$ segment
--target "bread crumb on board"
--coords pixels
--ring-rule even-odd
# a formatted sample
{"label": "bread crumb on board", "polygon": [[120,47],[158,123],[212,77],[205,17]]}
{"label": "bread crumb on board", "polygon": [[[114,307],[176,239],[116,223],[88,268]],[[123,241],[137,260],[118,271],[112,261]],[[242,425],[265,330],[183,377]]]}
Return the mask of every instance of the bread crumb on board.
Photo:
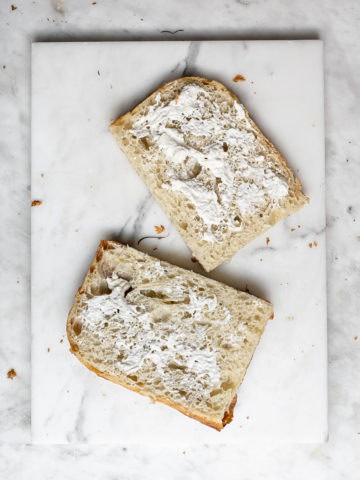
{"label": "bread crumb on board", "polygon": [[313,247],[313,243],[311,242],[308,244],[309,248],[312,248]]}
{"label": "bread crumb on board", "polygon": [[354,340],[357,341],[358,340],[358,336],[354,336]]}
{"label": "bread crumb on board", "polygon": [[12,379],[16,377],[17,375],[16,371],[13,368],[11,369],[7,372],[7,378]]}
{"label": "bread crumb on board", "polygon": [[239,82],[246,81],[246,79],[243,75],[239,74],[235,75],[233,78],[233,82],[237,82],[235,83]]}
{"label": "bread crumb on board", "polygon": [[32,207],[39,206],[43,203],[42,202],[41,200],[33,200],[31,204]]}
{"label": "bread crumb on board", "polygon": [[270,238],[268,237],[266,237],[266,244],[267,246],[270,242]]}
{"label": "bread crumb on board", "polygon": [[160,224],[162,225],[156,225],[155,224],[154,229],[157,234],[160,234],[165,231],[165,229],[164,225]]}
{"label": "bread crumb on board", "polygon": [[11,10],[13,11],[17,9],[17,6],[16,6],[12,4],[11,6]]}

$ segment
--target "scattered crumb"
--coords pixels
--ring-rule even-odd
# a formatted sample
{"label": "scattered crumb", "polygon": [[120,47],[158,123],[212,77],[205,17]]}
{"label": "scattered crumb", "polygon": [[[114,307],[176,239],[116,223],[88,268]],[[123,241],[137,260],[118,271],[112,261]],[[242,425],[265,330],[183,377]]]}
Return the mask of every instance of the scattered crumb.
{"label": "scattered crumb", "polygon": [[295,231],[296,229],[295,228],[291,228],[291,232]]}
{"label": "scattered crumb", "polygon": [[246,418],[248,421],[250,417],[248,416]]}
{"label": "scattered crumb", "polygon": [[42,203],[42,201],[40,200],[33,200],[31,204],[32,207],[36,206],[40,206]]}
{"label": "scattered crumb", "polygon": [[182,454],[185,455],[186,453],[186,451],[183,451]]}
{"label": "scattered crumb", "polygon": [[18,280],[15,282],[18,284],[21,282]]}
{"label": "scattered crumb", "polygon": [[165,229],[164,225],[160,224],[162,225],[156,225],[155,224],[154,229],[157,234],[160,234],[165,231]]}
{"label": "scattered crumb", "polygon": [[297,225],[297,228],[301,228],[301,225]]}
{"label": "scattered crumb", "polygon": [[313,245],[311,241],[308,245],[311,249]]}
{"label": "scattered crumb", "polygon": [[98,69],[97,72],[98,76],[100,76],[100,71]]}
{"label": "scattered crumb", "polygon": [[50,348],[48,346],[47,351],[48,352],[50,352]]}
{"label": "scattered crumb", "polygon": [[349,144],[353,143],[349,140],[348,143]]}
{"label": "scattered crumb", "polygon": [[60,339],[60,343],[63,343],[63,339],[64,338]]}
{"label": "scattered crumb", "polygon": [[237,82],[235,83],[239,82],[246,81],[246,78],[242,75],[238,74],[234,76],[233,81],[233,82]]}
{"label": "scattered crumb", "polygon": [[249,83],[253,84],[256,82],[252,81]]}
{"label": "scattered crumb", "polygon": [[159,248],[155,247],[154,246],[153,251],[155,251]]}
{"label": "scattered crumb", "polygon": [[17,375],[16,371],[13,368],[11,369],[7,372],[7,378],[12,379],[16,377]]}
{"label": "scattered crumb", "polygon": [[44,178],[44,173],[41,173],[41,177]]}
{"label": "scattered crumb", "polygon": [[313,242],[314,247],[318,247],[316,246],[318,245],[316,241]]}
{"label": "scattered crumb", "polygon": [[17,6],[16,6],[12,4],[11,6],[11,10],[13,11],[17,9]]}
{"label": "scattered crumb", "polygon": [[294,316],[290,316],[292,315],[286,317],[286,319],[290,321],[294,320]]}
{"label": "scattered crumb", "polygon": [[5,69],[6,69],[6,65],[3,65],[2,68]]}
{"label": "scattered crumb", "polygon": [[270,242],[270,238],[268,237],[266,237],[266,244],[267,246]]}
{"label": "scattered crumb", "polygon": [[191,261],[195,263],[198,262],[198,261],[195,256],[191,256]]}
{"label": "scattered crumb", "polygon": [[357,341],[358,340],[358,336],[354,336],[354,340]]}
{"label": "scattered crumb", "polygon": [[264,261],[262,260],[264,259],[260,258],[260,262]]}

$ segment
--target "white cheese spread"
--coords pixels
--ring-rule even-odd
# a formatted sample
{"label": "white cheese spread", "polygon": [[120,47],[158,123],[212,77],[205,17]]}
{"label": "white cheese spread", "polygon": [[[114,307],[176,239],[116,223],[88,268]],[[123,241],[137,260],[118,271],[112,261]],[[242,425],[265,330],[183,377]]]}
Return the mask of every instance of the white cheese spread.
{"label": "white cheese spread", "polygon": [[204,223],[203,239],[213,242],[220,241],[227,230],[241,230],[241,219],[248,214],[252,214],[267,202],[275,204],[288,193],[288,185],[285,179],[270,168],[264,156],[258,150],[258,143],[255,132],[246,117],[242,106],[235,100],[232,106],[222,104],[213,100],[208,92],[196,84],[189,84],[184,87],[178,96],[167,104],[161,102],[161,95],[157,94],[155,104],[149,107],[147,114],[136,121],[131,132],[138,138],[147,138],[150,145],[155,144],[170,164],[163,187],[183,194],[196,208],[197,213]]}
{"label": "white cheese spread", "polygon": [[[189,314],[177,326],[176,330],[169,325],[166,331],[166,336],[162,335],[154,324],[154,319],[152,315],[146,308],[145,303],[137,302],[131,305],[131,291],[125,296],[130,287],[130,283],[114,274],[106,280],[110,293],[95,296],[87,301],[87,308],[83,313],[83,329],[90,330],[92,334],[96,334],[101,342],[105,336],[109,339],[109,335],[103,327],[104,322],[116,324],[115,348],[120,353],[118,368],[127,375],[135,374],[147,362],[152,362],[156,367],[158,373],[165,383],[173,381],[169,364],[176,364],[186,369],[182,382],[195,383],[203,380],[210,390],[219,386],[220,382],[220,371],[217,361],[217,352],[206,346],[207,337],[206,326],[196,323],[202,319],[202,312],[207,310],[213,312],[217,306],[217,299],[215,295],[199,295],[192,290],[181,286],[176,279],[171,279],[174,283],[163,286],[161,292],[168,294],[168,298],[173,301],[180,300],[177,308]],[[182,303],[181,299],[188,294],[189,299],[188,303]],[[194,325],[195,332],[190,333],[189,325]],[[229,319],[225,311],[225,322]]]}

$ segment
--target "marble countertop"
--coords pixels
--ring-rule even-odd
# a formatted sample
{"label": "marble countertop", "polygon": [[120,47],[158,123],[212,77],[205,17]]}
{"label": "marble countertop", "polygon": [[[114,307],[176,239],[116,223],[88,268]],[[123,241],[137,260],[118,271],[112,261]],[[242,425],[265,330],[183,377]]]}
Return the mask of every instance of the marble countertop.
{"label": "marble countertop", "polygon": [[[2,255],[0,261],[2,288],[0,341],[0,477],[8,479],[43,478],[47,479],[88,478],[110,479],[117,478],[215,478],[225,474],[227,478],[276,479],[356,479],[360,468],[360,368],[359,276],[360,268],[360,200],[358,185],[360,174],[358,127],[359,122],[360,60],[357,50],[360,4],[356,1],[338,2],[334,0],[285,2],[278,0],[231,1],[208,0],[205,5],[188,0],[176,3],[154,0],[149,8],[149,2],[104,0],[81,2],[74,0],[15,0],[0,4],[0,153],[2,162],[0,199],[2,224],[0,239]],[[250,444],[245,447],[200,445],[191,449],[135,446],[30,446],[30,144],[30,47],[32,41],[174,39],[273,39],[322,38],[325,43],[327,227],[329,381],[329,442],[321,445],[290,445]]]}

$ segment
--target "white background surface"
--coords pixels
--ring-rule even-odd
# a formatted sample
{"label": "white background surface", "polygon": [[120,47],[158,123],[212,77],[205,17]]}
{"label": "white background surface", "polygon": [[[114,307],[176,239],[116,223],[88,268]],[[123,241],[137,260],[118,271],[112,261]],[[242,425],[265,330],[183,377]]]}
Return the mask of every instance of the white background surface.
{"label": "white background surface", "polygon": [[[0,69],[1,108],[0,125],[1,179],[1,274],[2,286],[0,336],[0,436],[3,443],[0,449],[0,475],[8,479],[26,479],[30,478],[63,479],[83,478],[110,479],[168,478],[213,479],[226,475],[228,479],[291,479],[316,478],[322,480],[357,479],[360,468],[360,409],[359,405],[360,363],[359,324],[360,298],[358,294],[360,262],[359,241],[360,202],[358,188],[360,174],[358,132],[359,115],[360,61],[357,49],[360,8],[358,1],[339,2],[332,0],[314,2],[310,0],[291,2],[258,0],[245,2],[208,0],[205,5],[195,5],[191,0],[175,3],[156,0],[150,5],[133,0],[122,2],[99,0],[96,5],[75,0],[61,1],[15,1],[18,10],[11,11],[10,2],[2,2],[0,6],[0,61],[6,68]],[[325,42],[326,130],[327,164],[327,240],[329,347],[329,410],[330,430],[329,443],[321,445],[260,445],[207,447],[202,445],[190,449],[125,446],[62,447],[30,446],[30,373],[29,256],[30,208],[29,129],[30,107],[30,41],[36,39],[131,39],[143,37],[173,38],[162,30],[185,29],[175,35],[180,38],[312,38],[319,35]],[[14,367],[18,376],[12,381],[7,379],[6,372]]]}
{"label": "white background surface", "polygon": [[[322,42],[317,41],[224,42],[51,43],[33,44],[32,59],[32,199],[42,199],[43,205],[32,209],[32,439],[36,443],[93,442],[119,442],[143,444],[190,445],[202,443],[238,443],[247,439],[315,442],[327,439],[327,403],[324,162]],[[65,321],[76,291],[101,239],[117,238],[136,247],[140,237],[154,234],[154,225],[164,224],[169,237],[160,241],[143,241],[138,248],[189,269],[195,269],[190,252],[119,150],[108,129],[109,122],[170,78],[178,78],[186,68],[187,75],[196,73],[221,81],[239,96],[302,180],[310,204],[261,236],[209,275],[235,287],[246,288],[274,303],[275,319],[269,323],[239,393],[233,421],[221,434],[170,409],[105,381],[87,370],[70,354],[65,332]],[[246,83],[237,84],[231,80],[240,71],[247,77]]]}

